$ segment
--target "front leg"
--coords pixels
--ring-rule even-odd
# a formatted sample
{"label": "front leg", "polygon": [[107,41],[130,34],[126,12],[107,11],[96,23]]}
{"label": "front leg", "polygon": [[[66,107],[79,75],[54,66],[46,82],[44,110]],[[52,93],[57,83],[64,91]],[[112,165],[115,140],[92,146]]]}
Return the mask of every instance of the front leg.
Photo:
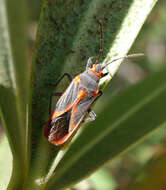
{"label": "front leg", "polygon": [[101,77],[102,78],[108,75],[111,75],[109,76],[114,77],[110,74],[112,73],[107,72],[105,73],[103,73]]}

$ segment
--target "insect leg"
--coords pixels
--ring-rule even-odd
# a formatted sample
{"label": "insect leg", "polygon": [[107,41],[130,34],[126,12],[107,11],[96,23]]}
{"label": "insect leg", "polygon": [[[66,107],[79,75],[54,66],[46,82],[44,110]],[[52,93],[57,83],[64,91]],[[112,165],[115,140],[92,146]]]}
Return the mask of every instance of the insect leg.
{"label": "insect leg", "polygon": [[[96,115],[94,111],[93,110],[92,111],[90,107],[88,110],[89,116],[89,117],[82,121],[85,123],[87,123],[96,119]],[[94,101],[93,102],[93,103],[103,94],[102,91],[99,91],[98,95]]]}
{"label": "insect leg", "polygon": [[108,75],[108,74],[112,77],[114,77],[110,74],[112,73],[107,73],[109,72],[105,73],[104,73],[101,78],[102,78]]}
{"label": "insect leg", "polygon": [[55,87],[62,81],[65,76],[68,78],[68,79],[70,83],[73,79],[73,78],[69,73],[65,73],[55,82],[57,83],[50,83],[49,86],[54,86]]}
{"label": "insect leg", "polygon": [[60,92],[53,92],[53,94],[52,92],[50,96],[49,107],[49,116],[51,113],[52,107],[53,97],[55,96],[59,96],[59,97],[64,93]]}
{"label": "insect leg", "polygon": [[103,93],[101,90],[99,91],[97,96],[93,102],[93,103],[96,102],[96,101]]}
{"label": "insect leg", "polygon": [[[60,82],[62,81],[65,76],[67,76],[68,80],[71,82],[73,79],[71,75],[67,73],[64,73],[58,80],[55,84],[50,84],[48,85],[57,87]],[[52,107],[53,97],[56,96],[60,96],[64,93],[60,92],[54,92],[52,93],[51,94],[49,104],[49,116],[51,113]]]}
{"label": "insect leg", "polygon": [[106,72],[108,73],[104,73],[101,78],[102,78],[108,75],[110,73]]}
{"label": "insect leg", "polygon": [[94,121],[96,119],[96,115],[94,111],[89,108],[88,111],[89,115],[90,116],[83,121],[85,123],[91,122],[89,121]]}

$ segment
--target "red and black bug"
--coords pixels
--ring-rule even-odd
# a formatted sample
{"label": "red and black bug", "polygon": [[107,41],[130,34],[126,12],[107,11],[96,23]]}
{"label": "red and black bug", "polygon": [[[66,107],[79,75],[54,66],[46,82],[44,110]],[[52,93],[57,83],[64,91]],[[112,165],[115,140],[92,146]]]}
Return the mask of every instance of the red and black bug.
{"label": "red and black bug", "polygon": [[[48,139],[48,141],[55,145],[61,145],[65,143],[73,134],[77,129],[81,122],[87,122],[95,120],[96,115],[92,109],[91,111],[91,105],[102,95],[102,91],[99,90],[99,83],[100,79],[109,73],[103,73],[103,69],[108,65],[113,62],[119,59],[139,56],[143,54],[133,54],[127,56],[118,58],[108,63],[104,66],[97,60],[94,64],[92,60],[94,58],[90,57],[87,62],[86,69],[83,73],[77,75],[74,79],[66,72],[57,82],[55,85],[56,87],[64,77],[67,76],[71,83],[62,95],[58,93],[53,93],[50,99],[50,106],[52,101],[52,96],[61,95],[60,99],[58,101],[54,110],[45,126],[44,134]],[[102,51],[102,28],[100,23],[101,32],[100,47],[99,58]],[[84,119],[87,113],[89,113],[89,118]],[[50,110],[51,112],[51,107]]]}

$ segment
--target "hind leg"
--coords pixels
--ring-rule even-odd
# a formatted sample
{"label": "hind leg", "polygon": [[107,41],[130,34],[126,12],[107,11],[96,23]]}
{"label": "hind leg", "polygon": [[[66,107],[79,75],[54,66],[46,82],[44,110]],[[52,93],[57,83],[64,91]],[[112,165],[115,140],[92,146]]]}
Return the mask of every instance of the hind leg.
{"label": "hind leg", "polygon": [[[57,87],[64,78],[66,76],[68,79],[70,83],[73,79],[71,75],[67,73],[64,73],[58,80],[55,84],[48,84],[51,86]],[[53,94],[52,92],[50,96],[49,107],[49,116],[51,113],[52,107],[53,97],[58,96],[59,97],[64,93],[62,92],[53,92]]]}
{"label": "hind leg", "polygon": [[69,73],[65,73],[55,82],[57,83],[50,83],[47,85],[57,87],[64,78],[66,76],[68,79],[70,83],[73,79],[73,78]]}
{"label": "hind leg", "polygon": [[[91,109],[90,107],[87,112],[89,113],[89,117],[82,121],[85,123],[87,123],[95,120],[96,119],[96,115],[94,111],[92,110]],[[94,101],[93,102],[93,103],[103,94],[102,91],[99,91],[98,95]]]}
{"label": "hind leg", "polygon": [[89,115],[90,116],[83,121],[85,123],[87,123],[93,121],[96,119],[96,115],[94,111],[90,109],[88,111]]}

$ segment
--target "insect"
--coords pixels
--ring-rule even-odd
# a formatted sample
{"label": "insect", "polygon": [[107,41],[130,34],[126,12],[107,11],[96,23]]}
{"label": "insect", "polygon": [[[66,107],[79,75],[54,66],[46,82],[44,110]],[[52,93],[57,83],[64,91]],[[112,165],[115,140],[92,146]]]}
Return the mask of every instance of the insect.
{"label": "insect", "polygon": [[[93,64],[93,57],[90,57],[87,62],[86,69],[83,73],[77,75],[74,79],[67,73],[66,73],[59,79],[55,85],[56,86],[61,82],[64,77],[67,77],[71,83],[67,88],[63,94],[59,93],[53,93],[50,99],[50,106],[52,101],[52,97],[60,95],[60,97],[56,105],[54,110],[45,126],[44,133],[45,137],[47,137],[49,142],[55,145],[62,145],[67,142],[70,138],[76,131],[82,122],[87,122],[92,121],[96,119],[96,115],[92,109],[91,111],[91,105],[102,95],[102,91],[99,90],[99,83],[100,79],[104,77],[110,73],[103,73],[104,68],[113,62],[123,58],[127,58],[139,56],[143,54],[132,54],[127,56],[118,58],[108,63],[104,67],[98,60]],[[100,48],[99,53],[99,58],[102,51],[102,26],[100,26],[101,32]],[[85,119],[87,112],[89,115],[89,117]],[[50,110],[51,113],[51,107]]]}

